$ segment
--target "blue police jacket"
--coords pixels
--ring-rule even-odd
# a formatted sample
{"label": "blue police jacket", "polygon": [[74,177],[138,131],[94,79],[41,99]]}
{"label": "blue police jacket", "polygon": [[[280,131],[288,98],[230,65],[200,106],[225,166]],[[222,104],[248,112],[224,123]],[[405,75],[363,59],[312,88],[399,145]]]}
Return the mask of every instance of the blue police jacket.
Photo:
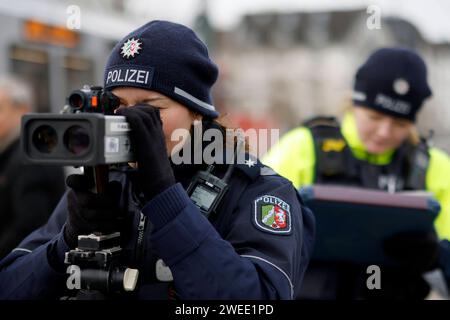
{"label": "blue police jacket", "polygon": [[[137,291],[133,297],[140,299],[168,299],[169,287],[175,290],[177,297],[181,299],[296,299],[299,295],[302,279],[311,255],[314,236],[314,219],[311,211],[302,205],[300,196],[290,182],[256,160],[243,165],[237,165],[229,184],[229,189],[217,211],[216,219],[209,221],[188,196],[185,190],[194,173],[192,168],[175,175],[178,183],[166,190],[144,205],[140,205],[134,194],[131,171],[119,170],[110,173],[110,180],[119,180],[123,187],[121,205],[127,206],[130,218],[129,234],[123,236],[123,258],[125,266],[139,268],[139,278]],[[66,283],[68,276],[64,262],[64,253],[70,250],[64,239],[62,231],[67,217],[67,194],[62,197],[47,224],[32,233],[15,249],[0,262],[0,299],[56,299],[68,294]],[[139,236],[140,222],[143,217],[148,221]]]}

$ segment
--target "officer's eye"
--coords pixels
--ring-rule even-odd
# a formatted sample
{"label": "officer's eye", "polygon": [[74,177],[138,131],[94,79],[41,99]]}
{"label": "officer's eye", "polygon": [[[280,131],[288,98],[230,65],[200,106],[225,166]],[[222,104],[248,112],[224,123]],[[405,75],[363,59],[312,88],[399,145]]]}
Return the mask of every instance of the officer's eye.
{"label": "officer's eye", "polygon": [[400,128],[407,128],[409,126],[409,122],[405,121],[400,121],[398,120],[394,122],[395,126],[399,127]]}
{"label": "officer's eye", "polygon": [[119,101],[119,108],[124,108],[128,106],[127,102],[125,100],[121,99]]}
{"label": "officer's eye", "polygon": [[138,102],[142,104],[147,104],[152,106],[153,107],[158,109],[162,109],[162,107],[154,100],[156,99],[144,99],[146,100],[142,100]]}
{"label": "officer's eye", "polygon": [[380,121],[382,118],[382,116],[372,113],[368,115],[368,118],[371,120],[376,121]]}

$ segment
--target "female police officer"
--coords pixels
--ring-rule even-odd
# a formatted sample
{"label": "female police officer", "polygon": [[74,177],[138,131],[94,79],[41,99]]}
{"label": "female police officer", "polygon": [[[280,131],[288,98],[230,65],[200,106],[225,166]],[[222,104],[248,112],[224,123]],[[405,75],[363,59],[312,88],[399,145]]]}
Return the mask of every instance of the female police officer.
{"label": "female police officer", "polygon": [[[213,219],[208,220],[185,191],[197,172],[206,168],[204,164],[173,164],[168,156],[177,150],[170,137],[175,129],[190,129],[194,120],[202,119],[204,126],[221,128],[214,120],[218,115],[211,103],[210,90],[217,77],[217,68],[208,56],[206,47],[188,27],[164,21],[152,21],[129,34],[114,47],[108,60],[105,72],[105,88],[120,98],[122,106],[117,112],[126,117],[132,128],[131,137],[137,160],[137,169],[121,169],[110,174],[111,182],[105,195],[88,192],[89,184],[85,178],[71,175],[66,182],[72,188],[61,201],[47,224],[27,237],[20,246],[1,262],[0,297],[13,299],[55,298],[65,294],[67,274],[64,264],[64,253],[76,247],[77,235],[98,231],[108,233],[120,227],[126,241],[122,259],[124,264],[139,269],[137,297],[149,299],[164,299],[174,295],[182,299],[291,299],[298,296],[299,286],[311,252],[314,223],[310,212],[303,208],[292,184],[255,160],[250,159],[236,166],[228,183],[228,189],[218,207]],[[277,210],[283,218],[283,223],[277,224],[274,218],[263,221],[269,209]],[[226,165],[217,165],[211,173],[221,180],[230,167]],[[122,217],[124,209],[126,213],[119,227],[111,217]]]}
{"label": "female police officer", "polygon": [[[401,48],[385,48],[375,51],[359,69],[356,74],[353,97],[353,105],[350,111],[346,113],[340,126],[333,119],[320,117],[286,134],[265,158],[264,162],[292,181],[296,187],[316,183],[326,183],[351,185],[394,192],[400,190],[427,190],[433,193],[440,203],[442,209],[435,223],[436,230],[441,238],[448,239],[450,234],[450,161],[445,153],[435,148],[429,148],[426,142],[417,136],[414,126],[416,115],[423,103],[431,94],[426,77],[426,66],[422,59],[412,50]],[[412,259],[419,269],[426,269],[435,265],[438,248],[431,236],[419,240],[416,248],[407,235],[394,245],[397,251],[402,251],[405,256],[408,247],[415,248]],[[446,247],[447,242],[441,244]]]}

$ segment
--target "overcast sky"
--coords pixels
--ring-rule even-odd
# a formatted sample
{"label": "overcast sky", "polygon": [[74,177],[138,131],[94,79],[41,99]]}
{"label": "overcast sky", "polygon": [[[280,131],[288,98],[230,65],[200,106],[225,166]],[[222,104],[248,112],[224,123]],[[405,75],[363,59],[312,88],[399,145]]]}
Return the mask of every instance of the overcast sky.
{"label": "overcast sky", "polygon": [[[111,0],[49,0],[45,1],[39,0],[0,0],[0,12],[25,18],[34,18],[56,24],[64,24],[67,17],[66,9],[69,5],[78,4],[82,10],[83,27],[86,31],[100,34],[107,37],[116,38],[123,36],[124,30],[131,30],[149,20],[156,19],[164,19],[192,26],[195,18],[205,5],[211,22],[216,29],[228,30],[236,26],[245,14],[267,12],[307,12],[347,10],[352,9],[366,10],[369,5],[378,5],[383,17],[393,16],[400,17],[415,25],[427,40],[434,43],[450,42],[450,0],[163,0],[127,0],[125,4],[128,15],[111,15],[109,10],[102,10],[111,6]],[[99,29],[99,25],[104,27]]]}
{"label": "overcast sky", "polygon": [[[379,5],[383,16],[399,16],[416,25],[427,39],[433,42],[450,41],[450,0],[300,0],[206,0],[208,14],[214,27],[221,29],[229,29],[235,26],[245,14],[263,12],[283,12],[335,10],[364,9],[371,5]],[[172,20],[191,25],[203,4],[205,0],[129,0],[128,9],[149,18],[158,18]]]}

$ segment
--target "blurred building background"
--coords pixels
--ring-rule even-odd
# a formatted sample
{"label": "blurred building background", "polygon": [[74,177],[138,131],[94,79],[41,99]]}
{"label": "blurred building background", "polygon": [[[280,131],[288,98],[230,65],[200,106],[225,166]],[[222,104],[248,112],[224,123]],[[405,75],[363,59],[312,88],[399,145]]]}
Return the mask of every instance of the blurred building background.
{"label": "blurred building background", "polygon": [[[280,128],[283,132],[300,124],[302,120],[317,114],[341,115],[351,92],[353,77],[357,67],[365,60],[370,52],[381,46],[407,46],[416,49],[426,60],[429,70],[429,79],[434,94],[419,116],[419,128],[423,135],[434,129],[436,145],[450,152],[450,111],[447,105],[450,98],[450,27],[450,2],[446,0],[372,0],[321,0],[289,1],[245,0],[237,1],[215,0],[89,0],[57,1],[17,0],[13,2],[0,0],[0,72],[13,72],[30,80],[37,91],[36,103],[40,112],[59,112],[69,92],[85,83],[101,85],[106,57],[116,41],[138,26],[152,19],[166,19],[192,26],[208,44],[211,54],[222,70],[219,81],[214,91],[216,106],[245,128]],[[79,29],[67,29],[67,23],[74,11],[72,5],[76,5],[79,10],[81,23]],[[379,28],[370,27],[376,14],[381,16]]]}

